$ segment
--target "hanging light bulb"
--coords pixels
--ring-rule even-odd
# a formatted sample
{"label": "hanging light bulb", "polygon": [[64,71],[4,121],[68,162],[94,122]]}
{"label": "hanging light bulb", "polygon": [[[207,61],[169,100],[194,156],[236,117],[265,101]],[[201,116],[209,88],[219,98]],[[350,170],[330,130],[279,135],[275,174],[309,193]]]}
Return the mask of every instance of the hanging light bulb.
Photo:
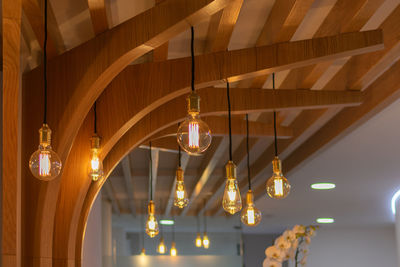
{"label": "hanging light bulb", "polygon": [[43,125],[39,132],[39,146],[38,150],[33,153],[30,158],[29,163],[29,167],[33,175],[37,178],[44,181],[49,181],[53,179],[59,175],[62,167],[61,161],[58,155],[52,150],[51,143],[51,131],[47,123],[47,48],[47,4],[48,6],[47,0],[45,0],[44,9],[45,7],[44,47],[43,59],[44,71],[43,75],[44,81],[44,114]]}
{"label": "hanging light bulb", "polygon": [[206,249],[208,249],[210,245],[210,242],[208,236],[206,232],[204,232],[203,241],[203,247]]}
{"label": "hanging light bulb", "polygon": [[187,97],[188,107],[188,116],[180,125],[177,132],[177,141],[180,146],[189,154],[199,154],[204,152],[210,146],[212,138],[211,136],[211,132],[208,126],[205,122],[201,120],[199,115],[200,111],[200,97],[196,94],[194,84],[195,65],[194,62],[194,30],[191,26],[191,47],[192,69],[192,76],[191,85],[192,93]]}
{"label": "hanging light bulb", "polygon": [[166,250],[166,247],[164,242],[164,238],[162,237],[161,236],[160,241],[158,247],[158,253],[163,254],[165,254]]}
{"label": "hanging light bulb", "polygon": [[146,251],[145,248],[142,248],[141,253],[141,254],[139,255],[144,256],[146,255]]}
{"label": "hanging light bulb", "polygon": [[151,200],[148,205],[148,218],[146,224],[146,233],[152,238],[158,235],[159,231],[159,228],[157,220],[155,216],[155,206],[153,201]]}
{"label": "hanging light bulb", "polygon": [[91,145],[90,158],[88,166],[88,174],[90,178],[94,181],[96,181],[102,178],[104,173],[103,172],[103,164],[100,158],[99,151],[100,153],[100,145],[101,139],[97,134],[97,117],[96,102],[95,102],[93,107],[94,111],[94,134],[92,138],[91,139]]}
{"label": "hanging light bulb", "polygon": [[198,232],[196,236],[195,243],[196,247],[200,248],[201,246],[202,248],[202,240],[200,232],[199,234]]}
{"label": "hanging light bulb", "polygon": [[222,204],[225,211],[233,215],[234,214],[242,209],[242,202],[237,180],[236,177],[236,166],[232,160],[232,135],[231,128],[232,130],[231,123],[231,109],[229,87],[229,82],[227,82],[227,93],[228,111],[229,133],[229,160],[225,167],[226,169],[226,177],[227,179],[224,192]]}
{"label": "hanging light bulb", "polygon": [[178,255],[177,254],[176,244],[174,240],[171,244],[170,255],[174,257]]}
{"label": "hanging light bulb", "polygon": [[179,151],[178,155],[179,159],[178,158],[179,163],[178,168],[176,172],[176,182],[174,200],[174,205],[181,209],[187,206],[189,201],[187,195],[184,182],[184,172],[182,168],[181,167],[181,148],[182,147],[178,146],[178,151]]}
{"label": "hanging light bulb", "polygon": [[[278,199],[282,199],[287,197],[290,192],[291,186],[287,179],[283,176],[282,171],[282,167],[280,159],[278,157],[277,135],[276,126],[276,113],[274,110],[273,114],[274,124],[274,135],[275,141],[274,139],[275,149],[275,157],[272,162],[273,170],[273,174],[267,182],[266,187],[268,195],[272,198]],[[272,76],[273,84],[273,90],[275,90],[275,75],[273,72]]]}
{"label": "hanging light bulb", "polygon": [[243,210],[241,214],[241,219],[242,223],[248,226],[256,226],[261,222],[262,216],[260,211],[255,207],[254,202],[254,196],[251,189],[250,163],[249,144],[249,129],[248,114],[246,114],[246,140],[247,160],[248,182],[249,189],[246,195],[246,206]]}
{"label": "hanging light bulb", "polygon": [[35,177],[41,180],[48,181],[53,179],[58,176],[61,170],[62,164],[60,159],[56,153],[52,150],[51,143],[51,131],[47,124],[43,124],[42,128],[39,131],[40,140],[39,149],[31,155],[29,162],[29,166],[32,173]]}

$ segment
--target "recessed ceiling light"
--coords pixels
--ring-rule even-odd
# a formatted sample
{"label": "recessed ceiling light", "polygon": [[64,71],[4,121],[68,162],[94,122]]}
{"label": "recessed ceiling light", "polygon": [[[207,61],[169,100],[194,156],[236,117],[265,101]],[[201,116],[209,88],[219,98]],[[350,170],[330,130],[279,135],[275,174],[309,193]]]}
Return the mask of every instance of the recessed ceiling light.
{"label": "recessed ceiling light", "polygon": [[317,190],[330,190],[335,188],[337,186],[333,183],[315,183],[311,185],[311,188]]}
{"label": "recessed ceiling light", "polygon": [[400,197],[400,190],[398,190],[393,196],[391,202],[391,207],[393,215],[397,214],[396,213],[396,203],[397,201]]}
{"label": "recessed ceiling light", "polygon": [[319,218],[315,221],[317,221],[317,223],[324,224],[330,224],[335,222],[336,221],[332,218]]}
{"label": "recessed ceiling light", "polygon": [[174,225],[174,220],[167,220],[163,219],[165,220],[160,220],[160,224],[163,225]]}

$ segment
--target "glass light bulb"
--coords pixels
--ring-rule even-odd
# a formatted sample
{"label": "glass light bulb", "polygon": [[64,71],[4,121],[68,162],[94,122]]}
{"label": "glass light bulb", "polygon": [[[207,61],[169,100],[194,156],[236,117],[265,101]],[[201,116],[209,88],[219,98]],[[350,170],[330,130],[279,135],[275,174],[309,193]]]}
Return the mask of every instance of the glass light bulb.
{"label": "glass light bulb", "polygon": [[275,157],[275,158],[272,163],[273,163],[273,175],[269,179],[267,182],[266,187],[268,195],[272,198],[278,199],[282,199],[287,197],[290,192],[291,186],[288,180],[283,176],[282,171],[281,162],[278,157]]}
{"label": "glass light bulb", "polygon": [[145,256],[146,255],[146,251],[145,248],[142,248],[141,253],[142,256]]}
{"label": "glass light bulb", "polygon": [[226,171],[227,179],[225,188],[223,198],[222,204],[225,211],[229,212],[230,214],[234,214],[242,209],[242,202],[240,192],[236,178],[236,168],[235,164],[231,161],[229,161],[226,166]]}
{"label": "glass light bulb", "polygon": [[51,143],[51,131],[47,124],[45,123],[39,131],[40,138],[40,142],[38,150],[33,153],[30,158],[29,163],[29,167],[33,175],[40,180],[49,181],[53,179],[59,175],[62,167],[61,161],[58,155],[52,150]]}
{"label": "glass light bulb", "polygon": [[205,234],[204,232],[203,241],[203,247],[206,249],[208,249],[210,245],[210,243],[209,239],[206,232]]}
{"label": "glass light bulb", "polygon": [[88,174],[90,178],[94,181],[96,181],[102,178],[104,174],[103,169],[103,164],[101,160],[99,155],[100,149],[100,137],[96,135],[94,135],[91,139],[91,149],[88,167]]}
{"label": "glass light bulb", "polygon": [[177,251],[175,242],[172,242],[170,251],[170,255],[175,257],[176,255],[177,257]]}
{"label": "glass light bulb", "polygon": [[210,146],[212,138],[210,129],[206,123],[200,119],[199,113],[200,111],[200,97],[196,93],[192,92],[187,98],[188,106],[188,115],[184,121],[180,125],[177,132],[177,141],[183,150],[190,154],[199,154],[204,152]]}
{"label": "glass light bulb", "polygon": [[154,202],[152,201],[151,200],[148,206],[149,213],[148,218],[146,224],[146,233],[152,238],[158,235],[159,231],[159,228],[157,220],[154,214],[155,211]]}
{"label": "glass light bulb", "polygon": [[158,248],[158,253],[163,254],[167,253],[166,252],[166,247],[164,242],[164,238],[162,237],[161,236],[160,242]]}
{"label": "glass light bulb", "polygon": [[241,215],[241,219],[242,223],[248,226],[256,226],[261,222],[262,216],[260,211],[255,207],[253,197],[254,199],[253,194],[251,190],[249,190],[246,195],[247,203],[246,207],[243,209]]}
{"label": "glass light bulb", "polygon": [[189,201],[187,195],[184,183],[184,178],[183,171],[181,167],[179,167],[176,172],[176,184],[174,198],[174,205],[178,207],[179,208],[183,208],[187,206]]}
{"label": "glass light bulb", "polygon": [[202,247],[202,239],[200,233],[197,233],[196,239],[195,242],[196,247]]}

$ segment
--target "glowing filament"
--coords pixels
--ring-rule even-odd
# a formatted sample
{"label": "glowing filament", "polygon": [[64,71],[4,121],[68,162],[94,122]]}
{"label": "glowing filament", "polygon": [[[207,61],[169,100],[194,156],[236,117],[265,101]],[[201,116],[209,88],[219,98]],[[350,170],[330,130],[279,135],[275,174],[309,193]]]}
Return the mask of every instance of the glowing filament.
{"label": "glowing filament", "polygon": [[208,249],[210,244],[210,242],[207,235],[204,235],[203,242],[203,247],[206,249]]}
{"label": "glowing filament", "polygon": [[200,234],[198,234],[196,240],[196,247],[201,247],[202,245],[202,240]]}
{"label": "glowing filament", "polygon": [[177,199],[181,200],[185,198],[184,197],[185,192],[182,190],[178,190],[180,191],[176,191],[177,197]]}
{"label": "glowing filament", "polygon": [[91,161],[91,167],[93,171],[97,171],[98,170],[100,165],[100,161],[98,157],[93,157]]}
{"label": "glowing filament", "polygon": [[254,209],[250,208],[247,211],[247,221],[249,225],[255,224],[255,220]]}
{"label": "glowing filament", "polygon": [[189,147],[192,148],[198,148],[199,146],[199,124],[196,122],[190,122],[189,127]]}
{"label": "glowing filament", "polygon": [[283,196],[283,180],[279,178],[278,178],[274,180],[274,184],[275,194],[277,196]]}
{"label": "glowing filament", "polygon": [[42,176],[49,176],[50,174],[51,163],[50,161],[49,154],[47,153],[40,153],[39,158],[39,175]]}
{"label": "glowing filament", "polygon": [[229,200],[233,202],[234,200],[235,202],[236,196],[236,191],[234,186],[230,186],[229,189],[228,194]]}
{"label": "glowing filament", "polygon": [[155,230],[155,221],[153,220],[149,220],[148,223],[148,228],[151,230]]}

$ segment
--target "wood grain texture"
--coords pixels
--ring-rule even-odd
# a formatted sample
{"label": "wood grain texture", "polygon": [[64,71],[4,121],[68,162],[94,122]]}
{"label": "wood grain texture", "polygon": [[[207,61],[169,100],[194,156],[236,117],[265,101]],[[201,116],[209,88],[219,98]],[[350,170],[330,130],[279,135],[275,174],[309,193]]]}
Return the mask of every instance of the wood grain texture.
{"label": "wood grain texture", "polygon": [[96,35],[97,35],[107,30],[109,26],[108,25],[105,2],[104,0],[88,0],[88,4],[92,23],[93,25],[93,29]]}
{"label": "wood grain texture", "polygon": [[1,165],[2,175],[1,213],[2,222],[1,249],[1,265],[5,267],[17,267],[21,266],[21,182],[21,103],[20,101],[22,92],[21,88],[20,79],[21,70],[20,65],[21,16],[22,8],[22,4],[20,0],[4,0],[2,3],[2,37],[3,41],[2,52],[3,75],[2,80],[2,161]]}

